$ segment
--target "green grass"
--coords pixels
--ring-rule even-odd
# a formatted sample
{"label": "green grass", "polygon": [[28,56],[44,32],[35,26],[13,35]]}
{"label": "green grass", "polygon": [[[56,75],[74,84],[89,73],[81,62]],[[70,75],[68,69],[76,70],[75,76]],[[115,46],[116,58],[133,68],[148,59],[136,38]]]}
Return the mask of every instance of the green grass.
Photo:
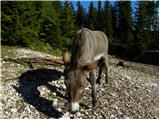
{"label": "green grass", "polygon": [[[54,56],[58,56],[57,57],[61,56],[61,54],[62,54],[60,49],[53,49],[49,44],[45,43],[33,43],[33,44],[26,48],[27,49],[33,50],[34,51],[38,51],[50,54]],[[6,46],[2,45],[1,48],[1,57],[7,56],[11,57],[15,57],[16,55],[16,49],[21,48],[22,47],[16,46]]]}
{"label": "green grass", "polygon": [[1,46],[1,57],[7,56],[11,57],[15,57],[16,55],[16,49],[19,47],[15,46]]}
{"label": "green grass", "polygon": [[32,43],[29,47],[31,50],[38,51],[50,54],[54,56],[61,56],[61,50],[59,49],[55,49],[51,47],[48,43],[36,42],[38,43]]}
{"label": "green grass", "polygon": [[53,50],[54,57],[55,56],[61,56],[62,54],[61,50],[59,49],[55,49],[57,50]]}

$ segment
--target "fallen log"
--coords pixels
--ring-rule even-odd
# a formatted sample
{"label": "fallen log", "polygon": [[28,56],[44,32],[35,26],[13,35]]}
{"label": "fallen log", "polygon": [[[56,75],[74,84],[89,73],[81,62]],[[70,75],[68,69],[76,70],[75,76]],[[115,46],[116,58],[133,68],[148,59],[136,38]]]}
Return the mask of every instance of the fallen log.
{"label": "fallen log", "polygon": [[26,64],[26,63],[32,66],[32,64],[36,64],[47,65],[54,65],[59,66],[60,65],[64,65],[64,64],[62,60],[57,60],[46,58],[39,57],[33,58],[15,58],[1,57],[1,60],[4,61],[11,61],[21,64]]}
{"label": "fallen log", "polygon": [[4,79],[3,80],[2,82],[6,83],[7,81],[19,79],[20,76],[16,76],[18,77],[12,77]]}

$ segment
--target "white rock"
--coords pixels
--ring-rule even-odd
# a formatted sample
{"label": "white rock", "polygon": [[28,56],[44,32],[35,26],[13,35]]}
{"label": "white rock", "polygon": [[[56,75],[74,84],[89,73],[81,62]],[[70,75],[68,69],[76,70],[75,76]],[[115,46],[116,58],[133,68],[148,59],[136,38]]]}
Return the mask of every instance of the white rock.
{"label": "white rock", "polygon": [[56,96],[56,93],[55,92],[51,93]]}
{"label": "white rock", "polygon": [[114,93],[109,93],[113,96],[116,96],[118,94]]}
{"label": "white rock", "polygon": [[78,116],[81,116],[81,113],[79,112],[75,114]]}
{"label": "white rock", "polygon": [[23,119],[29,119],[29,117],[28,116],[24,116]]}
{"label": "white rock", "polygon": [[85,87],[85,90],[90,90],[90,88],[89,87]]}
{"label": "white rock", "polygon": [[117,110],[118,108],[115,104],[114,108]]}
{"label": "white rock", "polygon": [[63,117],[59,119],[70,119],[69,113],[67,112],[62,116]]}
{"label": "white rock", "polygon": [[42,87],[42,90],[45,91],[47,89],[44,87]]}
{"label": "white rock", "polygon": [[127,75],[126,75],[123,77],[129,80],[131,79],[131,77]]}
{"label": "white rock", "polygon": [[10,113],[7,111],[4,112],[6,115]]}
{"label": "white rock", "polygon": [[60,108],[56,109],[61,112],[63,110]]}
{"label": "white rock", "polygon": [[124,119],[131,119],[129,117],[125,116]]}
{"label": "white rock", "polygon": [[101,88],[101,91],[105,91],[105,89],[103,88]]}
{"label": "white rock", "polygon": [[14,113],[18,111],[16,108],[14,108],[10,109],[11,112]]}
{"label": "white rock", "polygon": [[16,96],[20,96],[20,94],[18,93],[16,93]]}
{"label": "white rock", "polygon": [[110,117],[113,118],[115,117],[112,113]]}
{"label": "white rock", "polygon": [[[42,96],[43,96],[47,93],[45,91],[41,91],[40,94]],[[37,94],[36,92],[35,94]]]}
{"label": "white rock", "polygon": [[66,115],[62,116],[61,118],[58,119],[70,119],[70,116],[64,116]]}
{"label": "white rock", "polygon": [[58,87],[59,89],[60,86],[57,82],[56,87]]}
{"label": "white rock", "polygon": [[53,101],[53,106],[57,106],[57,102],[55,101]]}

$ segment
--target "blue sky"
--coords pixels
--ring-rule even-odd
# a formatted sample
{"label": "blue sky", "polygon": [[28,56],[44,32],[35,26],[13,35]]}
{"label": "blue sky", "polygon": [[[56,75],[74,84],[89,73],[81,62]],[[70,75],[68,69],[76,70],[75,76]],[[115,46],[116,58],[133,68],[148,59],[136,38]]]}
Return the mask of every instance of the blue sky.
{"label": "blue sky", "polygon": [[[89,7],[91,1],[80,1],[81,5],[83,5],[83,6],[87,11]],[[77,1],[72,1],[73,5],[75,10],[77,10]],[[131,2],[133,10],[135,10],[136,4],[136,2],[134,1]],[[98,0],[97,1],[93,1],[94,6],[97,8],[98,6]],[[104,2],[106,1],[101,1],[102,7],[104,7]],[[111,1],[112,4],[114,4],[114,1]]]}
{"label": "blue sky", "polygon": [[[83,6],[87,11],[89,7],[91,1],[80,1],[81,5],[83,5]],[[72,1],[73,5],[75,10],[77,10],[77,1]],[[98,1],[93,1],[94,6],[97,8],[98,4]],[[102,3],[102,8],[104,5],[104,1],[100,2]]]}

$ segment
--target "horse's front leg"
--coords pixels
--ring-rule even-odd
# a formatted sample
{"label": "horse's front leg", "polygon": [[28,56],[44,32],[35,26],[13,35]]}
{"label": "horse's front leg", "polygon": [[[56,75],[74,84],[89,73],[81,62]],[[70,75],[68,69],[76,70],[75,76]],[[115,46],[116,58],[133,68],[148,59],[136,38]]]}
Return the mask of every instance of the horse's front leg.
{"label": "horse's front leg", "polygon": [[96,81],[95,74],[95,70],[93,70],[89,73],[90,77],[90,81],[92,88],[92,95],[91,93],[92,97],[92,104],[94,108],[95,106],[97,101],[96,96],[97,96],[96,91]]}

